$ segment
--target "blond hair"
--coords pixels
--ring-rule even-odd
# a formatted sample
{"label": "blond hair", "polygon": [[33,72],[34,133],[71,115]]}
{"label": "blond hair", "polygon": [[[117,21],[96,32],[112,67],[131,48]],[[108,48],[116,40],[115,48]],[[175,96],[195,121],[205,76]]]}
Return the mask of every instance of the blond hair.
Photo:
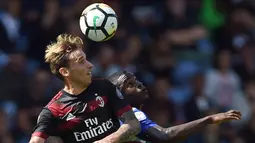
{"label": "blond hair", "polygon": [[54,42],[47,46],[47,48],[45,52],[45,62],[50,64],[50,68],[52,73],[54,74],[58,77],[62,79],[63,79],[62,75],[59,73],[59,69],[62,67],[67,67],[68,65],[68,59],[71,52],[79,48],[83,48],[83,42],[81,38],[80,37],[76,37],[72,35],[66,34],[62,34],[57,37],[56,42]]}

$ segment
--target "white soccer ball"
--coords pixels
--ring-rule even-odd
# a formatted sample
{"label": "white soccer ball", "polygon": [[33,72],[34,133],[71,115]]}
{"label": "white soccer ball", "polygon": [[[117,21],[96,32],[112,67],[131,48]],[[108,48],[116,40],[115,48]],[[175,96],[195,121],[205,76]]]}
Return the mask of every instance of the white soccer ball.
{"label": "white soccer ball", "polygon": [[90,39],[94,41],[99,42],[108,40],[113,37],[117,29],[118,25],[117,17],[115,11],[109,6],[103,3],[95,3],[88,6],[88,7],[84,9],[80,18],[80,28],[83,34]]}

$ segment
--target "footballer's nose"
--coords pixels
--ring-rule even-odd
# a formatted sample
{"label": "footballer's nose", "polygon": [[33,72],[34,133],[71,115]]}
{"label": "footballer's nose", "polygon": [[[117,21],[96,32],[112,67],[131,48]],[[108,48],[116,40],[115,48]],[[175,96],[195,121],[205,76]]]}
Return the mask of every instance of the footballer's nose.
{"label": "footballer's nose", "polygon": [[93,68],[93,64],[92,63],[88,61],[88,68],[91,69]]}

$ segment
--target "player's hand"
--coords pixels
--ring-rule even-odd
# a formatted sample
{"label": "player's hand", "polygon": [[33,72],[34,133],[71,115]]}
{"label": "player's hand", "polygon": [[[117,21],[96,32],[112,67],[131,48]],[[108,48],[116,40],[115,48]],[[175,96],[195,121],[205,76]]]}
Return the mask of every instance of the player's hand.
{"label": "player's hand", "polygon": [[230,111],[223,113],[216,114],[209,116],[210,120],[211,120],[212,124],[221,124],[221,123],[233,120],[241,120],[242,117],[241,112],[234,110],[230,110]]}
{"label": "player's hand", "polygon": [[103,140],[99,140],[92,143],[112,143],[108,141],[101,139]]}
{"label": "player's hand", "polygon": [[110,143],[112,142],[102,141],[104,140],[101,140],[93,142],[94,143]]}

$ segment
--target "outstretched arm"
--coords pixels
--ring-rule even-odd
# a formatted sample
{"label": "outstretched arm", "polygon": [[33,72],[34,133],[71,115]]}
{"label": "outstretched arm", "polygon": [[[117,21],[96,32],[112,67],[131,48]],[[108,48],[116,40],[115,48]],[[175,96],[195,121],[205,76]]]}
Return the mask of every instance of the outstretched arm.
{"label": "outstretched arm", "polygon": [[176,140],[181,139],[181,138],[191,134],[206,126],[206,125],[213,124],[218,124],[226,121],[235,120],[240,120],[241,118],[241,114],[240,112],[231,110],[232,111],[230,111],[223,113],[216,114],[199,119],[188,123],[171,127],[167,128],[165,128],[158,126],[150,127],[146,132],[148,135],[149,140],[157,141],[158,140],[163,141]]}
{"label": "outstretched arm", "polygon": [[133,138],[140,132],[140,124],[136,117],[135,116],[132,110],[127,111],[129,112],[123,113],[123,114],[120,118],[120,119],[123,123],[119,129],[115,132],[108,136],[102,139],[94,143],[119,143],[127,141],[129,141]]}
{"label": "outstretched arm", "polygon": [[45,139],[41,138],[42,137],[33,136],[29,142],[30,143],[45,143]]}

